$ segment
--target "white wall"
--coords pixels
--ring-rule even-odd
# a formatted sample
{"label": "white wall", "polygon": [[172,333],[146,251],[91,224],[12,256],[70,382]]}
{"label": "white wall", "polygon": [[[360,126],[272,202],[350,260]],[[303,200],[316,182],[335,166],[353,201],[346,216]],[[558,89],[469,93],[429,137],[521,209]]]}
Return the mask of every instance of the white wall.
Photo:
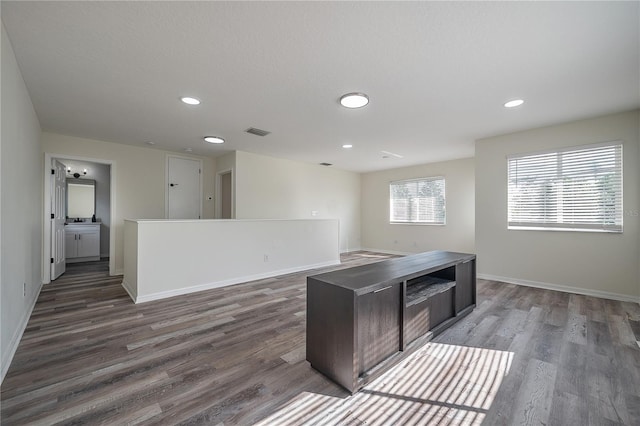
{"label": "white wall", "polygon": [[[42,232],[42,191],[43,171],[41,158],[40,131],[39,123],[16,61],[9,39],[2,24],[1,47],[1,88],[0,183],[1,187],[0,216],[0,293],[1,323],[0,332],[1,378],[5,375],[23,332],[42,285],[41,260]],[[26,295],[23,295],[23,284],[26,284]]]}
{"label": "white wall", "polygon": [[235,185],[235,195],[236,219],[288,219],[331,218],[340,219],[340,248],[341,252],[357,250],[361,247],[360,236],[360,176],[356,173],[338,170],[327,167],[237,151],[236,156]]}
{"label": "white wall", "polygon": [[[80,157],[112,161],[111,171],[115,184],[115,199],[111,199],[111,203],[115,203],[115,212],[111,220],[111,226],[115,233],[115,274],[122,274],[124,269],[123,246],[124,219],[160,219],[165,217],[165,185],[166,157],[175,153],[163,150],[139,147],[43,132],[42,137],[44,152],[52,154],[56,157]],[[204,194],[214,194],[215,161],[210,158],[186,156],[203,159],[203,218],[213,218],[214,210],[212,201],[207,201]]]}
{"label": "white wall", "polygon": [[[439,249],[471,253],[475,253],[474,204],[474,159],[470,158],[387,170],[362,174],[362,247],[368,250],[398,253],[413,253]],[[435,176],[445,176],[446,214],[446,225],[389,224],[389,183],[393,181]]]}
{"label": "white wall", "polygon": [[[476,144],[476,248],[478,256],[478,275],[499,280],[628,300],[640,300],[640,276],[638,268],[639,250],[639,185],[639,133],[640,111],[634,111],[573,122],[479,140]],[[507,230],[507,155],[615,140],[623,140],[624,196],[624,230],[623,234],[547,231]]]}
{"label": "white wall", "polygon": [[[144,302],[298,271],[339,264],[338,220],[309,220],[215,220],[125,221],[125,243],[126,251],[123,287],[127,290],[136,303]],[[211,244],[216,240],[224,243]]]}

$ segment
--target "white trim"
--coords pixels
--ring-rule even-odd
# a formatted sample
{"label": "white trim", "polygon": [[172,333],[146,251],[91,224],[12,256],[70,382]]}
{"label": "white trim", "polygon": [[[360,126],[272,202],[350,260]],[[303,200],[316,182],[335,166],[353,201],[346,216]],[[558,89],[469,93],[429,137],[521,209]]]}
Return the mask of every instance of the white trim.
{"label": "white trim", "polygon": [[430,181],[441,180],[445,180],[445,177],[442,175],[438,175],[436,176],[421,177],[415,178],[405,179],[401,179],[393,181],[389,181],[389,185],[407,182],[422,181]]}
{"label": "white trim", "polygon": [[248,282],[266,278],[320,268],[331,266],[340,265],[339,261],[331,261],[321,263],[290,268],[258,274],[233,278],[225,280],[214,282],[188,287],[150,294],[143,296],[134,298],[124,281],[122,285],[134,302],[136,304],[143,303],[196,292]]}
{"label": "white trim", "polygon": [[[195,223],[218,222],[229,222],[229,219],[124,219],[125,222],[131,222],[140,224],[149,223]],[[285,222],[308,221],[318,221],[337,220],[339,219],[324,218],[280,219],[259,219],[230,219],[235,222]]]}
{"label": "white trim", "polygon": [[525,286],[549,290],[559,291],[567,293],[572,293],[601,298],[627,302],[640,303],[640,296],[627,295],[603,291],[563,285],[526,280],[508,277],[504,277],[487,274],[477,274],[477,279],[482,279],[496,281]]}
{"label": "white trim", "polygon": [[603,147],[611,147],[620,145],[622,147],[624,144],[622,140],[612,140],[610,141],[600,142],[588,144],[574,146],[570,146],[537,151],[511,154],[506,156],[507,159],[519,159],[523,157],[540,155],[556,153],[560,153],[583,150],[586,149],[595,149]]}
{"label": "white trim", "polygon": [[111,160],[56,153],[44,152],[44,180],[43,203],[43,217],[44,221],[43,226],[42,251],[42,280],[43,284],[49,284],[51,281],[51,269],[50,265],[51,251],[51,189],[50,174],[53,159],[71,160],[91,162],[110,166],[110,215],[109,248],[109,276],[120,275],[115,269],[115,239],[116,239],[114,222],[116,209],[116,161]]}
{"label": "white trim", "polygon": [[43,284],[40,285],[37,291],[29,309],[25,311],[25,313],[21,319],[9,343],[6,354],[2,354],[2,369],[0,372],[0,383],[2,383],[14,357],[27,325],[39,297]]}
{"label": "white trim", "polygon": [[169,154],[166,154],[165,167],[165,219],[168,219],[169,213],[169,159],[173,158],[196,161],[199,163],[199,219],[202,219],[203,211],[203,160],[199,158]]}

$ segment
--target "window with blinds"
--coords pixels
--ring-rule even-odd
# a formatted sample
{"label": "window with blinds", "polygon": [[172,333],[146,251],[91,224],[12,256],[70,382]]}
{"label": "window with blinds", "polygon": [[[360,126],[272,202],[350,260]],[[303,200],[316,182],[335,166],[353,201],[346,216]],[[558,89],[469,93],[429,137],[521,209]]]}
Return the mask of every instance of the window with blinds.
{"label": "window with blinds", "polygon": [[390,222],[395,223],[409,223],[432,224],[444,225],[446,217],[445,212],[445,181],[444,177],[431,177],[418,179],[390,182]]}
{"label": "window with blinds", "polygon": [[547,229],[622,232],[623,217],[622,164],[622,144],[618,142],[565,149],[557,151],[515,156],[508,157],[508,225],[510,229]]}

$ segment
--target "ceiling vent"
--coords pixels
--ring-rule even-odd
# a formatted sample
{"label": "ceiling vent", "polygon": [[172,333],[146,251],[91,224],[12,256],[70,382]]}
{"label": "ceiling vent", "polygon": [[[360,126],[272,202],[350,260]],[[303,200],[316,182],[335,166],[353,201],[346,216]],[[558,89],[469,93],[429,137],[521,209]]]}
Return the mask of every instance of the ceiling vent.
{"label": "ceiling vent", "polygon": [[389,157],[398,158],[403,158],[403,156],[398,154],[386,151],[380,151],[383,156],[381,157],[384,158],[391,158]]}
{"label": "ceiling vent", "polygon": [[246,128],[245,132],[258,136],[260,136],[262,137],[267,135],[271,133],[271,132],[256,128],[251,127],[247,129]]}
{"label": "ceiling vent", "polygon": [[319,165],[326,166],[332,166],[332,164],[331,163],[321,162],[323,163],[319,163]]}

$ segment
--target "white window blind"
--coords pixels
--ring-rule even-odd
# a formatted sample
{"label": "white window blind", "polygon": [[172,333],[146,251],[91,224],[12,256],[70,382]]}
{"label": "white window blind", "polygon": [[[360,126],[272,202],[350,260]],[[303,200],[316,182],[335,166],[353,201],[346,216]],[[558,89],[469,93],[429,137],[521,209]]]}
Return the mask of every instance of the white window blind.
{"label": "white window blind", "polygon": [[418,179],[398,181],[390,183],[390,222],[403,223],[445,224],[445,179],[442,177],[431,177]]}
{"label": "white window blind", "polygon": [[622,145],[618,143],[611,143],[526,155],[508,157],[508,227],[513,228],[539,228],[622,232],[623,203],[622,184]]}

